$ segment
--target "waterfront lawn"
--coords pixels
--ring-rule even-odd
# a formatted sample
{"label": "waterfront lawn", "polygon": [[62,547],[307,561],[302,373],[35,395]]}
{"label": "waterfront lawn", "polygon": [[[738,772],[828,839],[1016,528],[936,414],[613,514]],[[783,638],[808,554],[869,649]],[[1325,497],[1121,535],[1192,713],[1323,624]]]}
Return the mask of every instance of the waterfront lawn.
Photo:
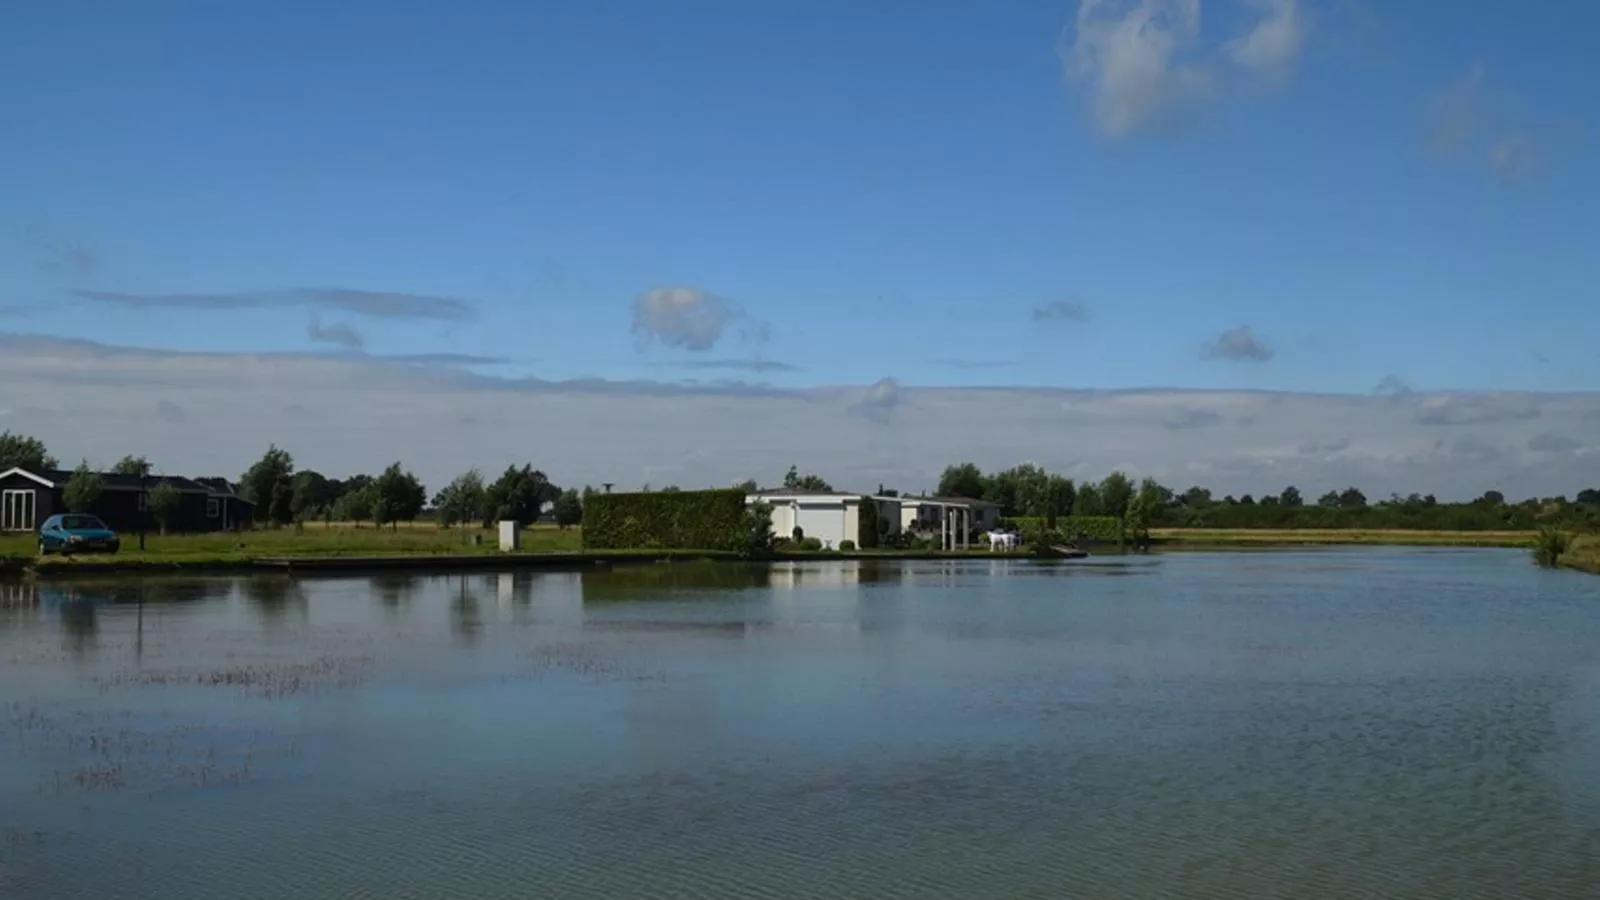
{"label": "waterfront lawn", "polygon": [[[491,530],[441,528],[433,524],[381,528],[343,524],[308,523],[302,530],[291,527],[226,533],[146,535],[146,550],[139,551],[137,533],[122,533],[122,550],[117,556],[49,557],[48,565],[103,565],[112,560],[121,563],[189,564],[245,561],[264,558],[330,556],[460,555],[498,552],[498,534]],[[580,552],[581,530],[537,525],[522,531],[523,552]],[[32,535],[0,535],[0,557],[36,557],[36,540]],[[473,535],[481,538],[481,543],[472,543]]]}

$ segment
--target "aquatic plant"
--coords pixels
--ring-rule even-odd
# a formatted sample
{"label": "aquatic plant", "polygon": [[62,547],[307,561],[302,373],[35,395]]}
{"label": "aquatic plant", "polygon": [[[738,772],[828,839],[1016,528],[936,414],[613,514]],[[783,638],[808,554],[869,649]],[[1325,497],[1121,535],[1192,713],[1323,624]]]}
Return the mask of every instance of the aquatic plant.
{"label": "aquatic plant", "polygon": [[1539,530],[1532,547],[1535,563],[1543,567],[1554,567],[1560,564],[1561,558],[1567,551],[1571,543],[1571,536],[1563,530],[1550,526],[1543,526]]}

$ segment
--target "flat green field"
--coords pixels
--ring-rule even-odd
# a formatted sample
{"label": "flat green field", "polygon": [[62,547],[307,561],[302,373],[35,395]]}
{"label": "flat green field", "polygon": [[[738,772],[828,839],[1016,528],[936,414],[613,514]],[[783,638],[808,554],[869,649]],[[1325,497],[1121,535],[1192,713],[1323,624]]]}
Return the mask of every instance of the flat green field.
{"label": "flat green field", "polygon": [[[259,558],[338,556],[451,555],[499,552],[496,532],[473,529],[442,529],[435,525],[401,526],[397,529],[353,526],[348,524],[309,523],[302,529],[286,528],[233,533],[146,535],[146,551],[139,551],[137,534],[122,534],[122,551],[114,557],[48,558],[48,566],[102,566],[112,559],[121,564],[186,564],[243,562]],[[522,531],[522,547],[525,552],[576,552],[581,550],[581,531],[539,525]],[[29,535],[0,535],[0,557],[35,557],[35,539]],[[473,536],[481,537],[481,543],[472,543]]]}
{"label": "flat green field", "polygon": [[1151,537],[1168,546],[1220,547],[1239,546],[1351,545],[1475,546],[1480,547],[1529,547],[1536,535],[1532,531],[1453,531],[1324,529],[1320,530],[1272,529],[1152,529]]}

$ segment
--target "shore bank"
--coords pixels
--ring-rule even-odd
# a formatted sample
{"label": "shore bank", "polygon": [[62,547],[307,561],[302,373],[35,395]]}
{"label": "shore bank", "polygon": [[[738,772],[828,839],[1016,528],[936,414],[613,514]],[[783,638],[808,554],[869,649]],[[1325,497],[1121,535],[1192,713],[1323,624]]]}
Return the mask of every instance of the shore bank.
{"label": "shore bank", "polygon": [[[487,539],[475,543],[462,533],[418,528],[389,532],[372,529],[307,529],[303,532],[254,532],[226,537],[202,535],[149,538],[147,551],[129,549],[115,556],[39,557],[25,552],[22,544],[0,549],[0,577],[66,577],[91,574],[232,573],[340,573],[413,570],[555,569],[624,564],[739,560],[736,554],[714,551],[584,551],[578,530],[532,529],[524,533],[524,551],[501,554]],[[1150,532],[1154,551],[1266,550],[1321,546],[1527,547],[1535,534],[1521,531],[1474,532],[1367,530],[1157,529]],[[1027,560],[1037,558],[1026,552],[857,551],[780,554],[779,561],[991,559]],[[1573,569],[1600,573],[1600,537],[1579,537],[1561,563]],[[1090,549],[1094,556],[1117,554],[1114,544]]]}
{"label": "shore bank", "polygon": [[[578,569],[599,566],[702,562],[746,562],[737,554],[721,551],[640,550],[622,551],[445,554],[330,555],[245,558],[145,558],[135,555],[0,559],[0,576],[49,578],[112,574],[340,574],[412,570],[449,571],[540,569]],[[952,560],[990,559],[1029,560],[1082,558],[1073,556],[1039,557],[1024,552],[992,553],[984,551],[948,552],[927,551],[865,552],[786,553],[759,562]]]}
{"label": "shore bank", "polygon": [[1590,535],[1582,535],[1574,538],[1566,551],[1557,562],[1560,566],[1592,574],[1600,575],[1600,536]]}

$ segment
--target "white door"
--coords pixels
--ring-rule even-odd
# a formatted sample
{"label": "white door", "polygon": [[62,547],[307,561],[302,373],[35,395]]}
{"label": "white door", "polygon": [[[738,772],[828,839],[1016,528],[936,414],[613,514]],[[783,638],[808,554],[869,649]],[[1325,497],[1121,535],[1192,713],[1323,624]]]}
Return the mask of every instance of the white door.
{"label": "white door", "polygon": [[7,490],[0,493],[0,531],[30,531],[34,529],[36,513],[36,490]]}

